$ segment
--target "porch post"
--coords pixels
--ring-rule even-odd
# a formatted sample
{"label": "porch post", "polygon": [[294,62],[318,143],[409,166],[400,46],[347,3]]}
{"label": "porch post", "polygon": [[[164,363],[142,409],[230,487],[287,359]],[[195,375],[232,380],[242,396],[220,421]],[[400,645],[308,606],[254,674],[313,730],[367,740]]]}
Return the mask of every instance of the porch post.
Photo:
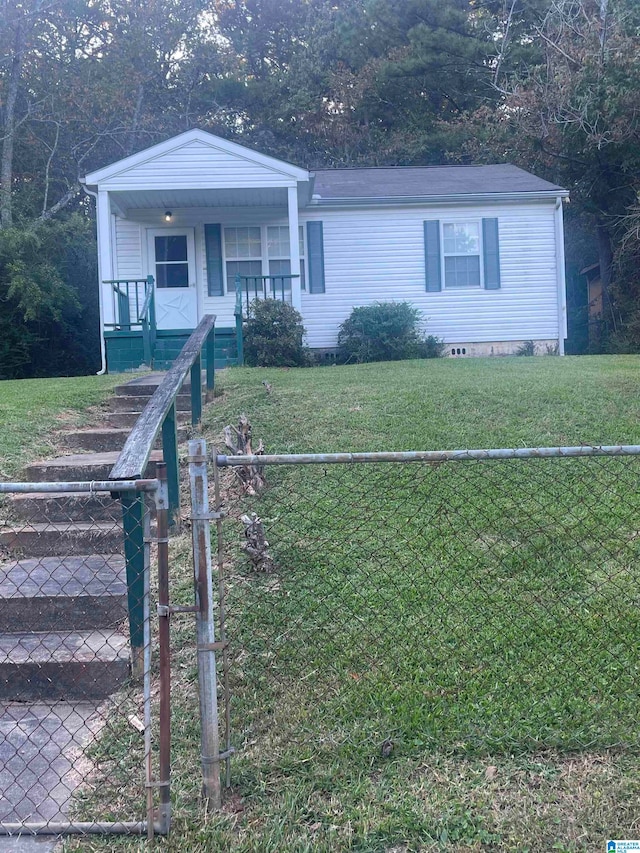
{"label": "porch post", "polygon": [[299,227],[297,185],[288,189],[288,214],[290,245],[290,263],[292,276],[298,276],[291,281],[292,303],[293,307],[299,311],[301,310],[300,254],[299,251]]}
{"label": "porch post", "polygon": [[97,233],[100,293],[102,298],[103,323],[113,323],[115,320],[113,308],[113,300],[111,296],[111,285],[104,285],[102,281],[114,279],[112,259],[111,234],[111,210],[108,191],[99,190],[97,201]]}

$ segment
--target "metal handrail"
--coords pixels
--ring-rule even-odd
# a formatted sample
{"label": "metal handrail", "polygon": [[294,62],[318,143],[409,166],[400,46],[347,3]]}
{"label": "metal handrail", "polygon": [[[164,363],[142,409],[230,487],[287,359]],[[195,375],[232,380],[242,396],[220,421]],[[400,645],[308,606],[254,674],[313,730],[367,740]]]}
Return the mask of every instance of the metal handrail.
{"label": "metal handrail", "polygon": [[[113,312],[114,322],[105,322],[105,327],[130,331],[135,327],[139,326],[142,332],[143,342],[144,363],[152,368],[157,334],[155,308],[155,289],[153,276],[149,275],[144,279],[130,279],[104,280],[103,283],[112,285]],[[131,313],[132,285],[135,302],[135,318],[132,322]],[[140,307],[140,284],[144,287],[144,299]]]}

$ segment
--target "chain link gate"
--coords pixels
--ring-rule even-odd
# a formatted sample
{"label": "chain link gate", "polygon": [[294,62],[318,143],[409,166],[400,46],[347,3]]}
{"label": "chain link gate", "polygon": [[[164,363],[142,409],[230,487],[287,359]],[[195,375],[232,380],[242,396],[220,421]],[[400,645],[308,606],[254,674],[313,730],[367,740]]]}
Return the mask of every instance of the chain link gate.
{"label": "chain link gate", "polygon": [[0,743],[0,835],[113,833],[152,834],[169,831],[168,626],[160,614],[158,631],[154,604],[167,594],[167,481],[158,480],[52,483],[0,483]]}
{"label": "chain link gate", "polygon": [[[237,456],[213,455],[214,481],[221,483],[221,500],[213,507],[225,517],[218,524],[218,567],[226,577],[225,608],[233,725],[257,769],[298,765],[310,755],[330,769],[338,761],[380,760],[390,755],[420,755],[435,749],[470,755],[601,750],[637,752],[640,745],[638,718],[640,602],[640,446],[619,446],[398,453]],[[254,497],[245,491],[251,469],[265,476],[266,487]]]}

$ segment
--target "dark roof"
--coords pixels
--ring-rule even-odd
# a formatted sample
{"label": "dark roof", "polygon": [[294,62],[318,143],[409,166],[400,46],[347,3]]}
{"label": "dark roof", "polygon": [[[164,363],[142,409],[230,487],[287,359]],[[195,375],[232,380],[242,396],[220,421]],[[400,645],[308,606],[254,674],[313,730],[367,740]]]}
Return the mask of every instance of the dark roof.
{"label": "dark roof", "polygon": [[414,167],[391,167],[315,170],[314,194],[323,199],[387,198],[394,197],[412,198],[476,194],[562,192],[562,188],[510,164],[497,165]]}

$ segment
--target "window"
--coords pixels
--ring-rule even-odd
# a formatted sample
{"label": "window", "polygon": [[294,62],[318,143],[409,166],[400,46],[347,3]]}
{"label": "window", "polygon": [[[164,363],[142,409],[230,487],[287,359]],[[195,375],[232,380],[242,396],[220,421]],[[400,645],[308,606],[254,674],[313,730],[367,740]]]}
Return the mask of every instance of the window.
{"label": "window", "polygon": [[460,223],[443,223],[444,284],[448,288],[482,287],[481,270],[480,222],[462,222]]}
{"label": "window", "polygon": [[[289,235],[289,226],[279,226],[231,227],[224,228],[224,238],[227,284],[227,291],[233,291],[236,275],[261,277],[264,273],[273,276],[290,276],[291,270]],[[299,245],[301,269],[300,274],[301,287],[305,290],[305,250],[304,227],[299,225]],[[285,279],[276,282],[277,293],[281,295],[281,289],[284,283],[285,294],[290,300],[291,288],[291,279]],[[266,256],[263,259],[263,236]]]}
{"label": "window", "polygon": [[156,286],[161,289],[168,288],[185,288],[189,286],[189,275],[187,251],[187,235],[171,235],[169,236],[155,236],[155,256]]}
{"label": "window", "polygon": [[224,229],[227,283],[227,288],[231,293],[234,289],[235,275],[248,276],[262,276],[262,250],[261,231],[260,227],[233,227]]}

